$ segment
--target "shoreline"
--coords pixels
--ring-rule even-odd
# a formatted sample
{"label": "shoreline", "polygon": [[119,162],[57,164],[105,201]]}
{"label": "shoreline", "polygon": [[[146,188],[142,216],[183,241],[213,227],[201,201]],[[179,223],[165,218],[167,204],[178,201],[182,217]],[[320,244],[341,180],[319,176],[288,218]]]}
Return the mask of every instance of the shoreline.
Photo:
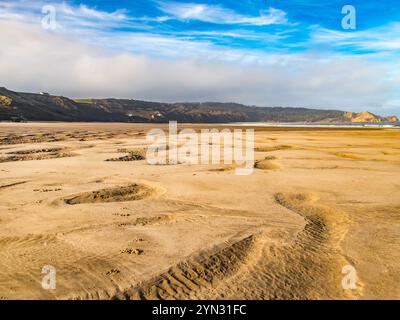
{"label": "shoreline", "polygon": [[[395,129],[400,128],[400,123],[344,123],[284,123],[262,122],[243,122],[221,123],[190,123],[178,122],[178,127],[182,127],[186,128],[190,127],[195,129],[200,127],[233,128],[253,128],[256,130],[291,130],[295,129],[302,130],[307,130],[311,129],[318,130],[360,130],[383,129]],[[66,128],[70,127],[72,128],[93,127],[114,128],[118,126],[122,128],[167,128],[169,123],[141,123],[137,122],[133,123],[123,122],[86,122],[42,121],[22,122],[0,121],[0,128],[12,128],[10,127],[21,128],[39,127],[48,128],[57,127]]]}

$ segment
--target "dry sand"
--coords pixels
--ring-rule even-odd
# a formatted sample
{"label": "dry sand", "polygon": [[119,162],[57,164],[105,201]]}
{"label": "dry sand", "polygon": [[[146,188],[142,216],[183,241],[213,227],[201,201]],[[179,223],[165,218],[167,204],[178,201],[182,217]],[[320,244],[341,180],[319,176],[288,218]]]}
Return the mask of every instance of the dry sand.
{"label": "dry sand", "polygon": [[[135,124],[81,124],[47,123],[12,124],[0,123],[0,299],[333,299],[400,299],[400,133],[397,129],[291,128],[256,128],[256,166],[251,176],[235,176],[235,165],[178,165],[151,166],[142,158],[146,145],[145,132],[155,126]],[[56,290],[44,290],[41,285],[43,265],[53,265],[56,269]],[[356,289],[342,289],[342,267],[352,265],[357,273]],[[200,125],[184,125],[198,129]]]}

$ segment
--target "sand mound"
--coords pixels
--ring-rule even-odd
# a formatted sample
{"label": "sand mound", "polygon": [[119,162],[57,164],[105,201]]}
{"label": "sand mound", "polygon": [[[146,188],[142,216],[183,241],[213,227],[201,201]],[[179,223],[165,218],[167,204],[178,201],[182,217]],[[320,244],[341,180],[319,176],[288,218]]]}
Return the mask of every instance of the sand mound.
{"label": "sand mound", "polygon": [[1,137],[0,140],[0,145],[11,145],[15,144],[32,143],[51,142],[54,142],[64,140],[63,137],[55,134],[49,134],[35,133],[33,134],[25,134],[27,135],[21,134],[9,134]]}
{"label": "sand mound", "polygon": [[120,225],[118,226],[135,226],[137,225],[142,226],[155,224],[172,222],[176,220],[176,216],[174,215],[155,215],[157,216],[147,217],[139,217],[134,220],[135,221],[130,221],[118,224]]}
{"label": "sand mound", "polygon": [[142,255],[144,252],[144,250],[136,248],[127,248],[125,249],[120,251],[120,254],[126,254],[135,256],[140,255]]}
{"label": "sand mound", "polygon": [[318,199],[317,196],[312,193],[277,193],[276,195],[275,193],[275,198],[276,202],[285,207],[292,210],[298,210],[300,209],[305,210],[304,205],[309,204],[314,202]]}
{"label": "sand mound", "polygon": [[111,158],[104,161],[112,161],[110,162],[119,161],[133,161],[146,160],[144,159],[146,158],[141,155],[130,153],[128,155],[116,158]]}
{"label": "sand mound", "polygon": [[255,236],[252,235],[218,249],[211,253],[206,252],[188,260],[182,262],[171,268],[166,272],[148,281],[131,288],[114,296],[113,299],[140,299],[144,300],[163,299],[182,299],[201,298],[208,295],[210,291],[222,281],[239,272],[241,268],[251,256],[257,240]]}
{"label": "sand mound", "polygon": [[267,170],[277,170],[282,168],[282,165],[278,163],[270,161],[271,160],[258,160],[260,161],[256,161],[254,167],[258,169]]}
{"label": "sand mound", "polygon": [[[347,298],[353,298],[357,292],[345,292],[341,286],[342,275],[340,270],[349,263],[342,253],[341,243],[347,232],[349,220],[346,214],[333,208],[318,204],[316,195],[309,193],[277,193],[274,198],[279,204],[300,215],[305,219],[306,224],[303,230],[297,236],[295,242],[290,249],[279,253],[281,264],[290,266],[286,277],[285,283],[277,282],[276,289],[281,298],[299,299],[344,298],[347,293]],[[290,290],[283,290],[289,286]]]}
{"label": "sand mound", "polygon": [[53,159],[69,157],[71,157],[75,156],[75,154],[71,152],[54,152],[50,153],[46,153],[17,155],[12,155],[5,157],[0,157],[0,163],[10,162],[21,161],[42,160]]}
{"label": "sand mound", "polygon": [[134,161],[145,160],[146,158],[146,153],[145,149],[138,149],[134,150],[124,149],[119,149],[118,152],[128,153],[127,155],[120,157],[108,159],[105,161]]}
{"label": "sand mound", "polygon": [[76,154],[69,152],[67,148],[57,147],[50,148],[32,149],[12,151],[5,153],[9,156],[4,157],[0,157],[0,163],[9,162],[19,161],[40,160],[53,159],[67,157],[71,157]]}
{"label": "sand mound", "polygon": [[71,205],[87,203],[115,202],[130,201],[139,200],[147,198],[155,194],[156,190],[153,188],[143,184],[131,184],[131,185],[119,187],[108,188],[90,192],[83,193],[79,195],[75,196],[71,198],[64,199],[64,203]]}
{"label": "sand mound", "polygon": [[209,171],[214,172],[221,172],[230,171],[234,170],[239,167],[237,164],[227,164],[229,165],[225,165],[221,167],[210,169],[209,170]]}
{"label": "sand mound", "polygon": [[55,147],[51,148],[33,149],[15,151],[7,152],[6,154],[24,155],[42,153],[49,153],[58,152],[64,149],[65,148],[58,147]]}
{"label": "sand mound", "polygon": [[176,219],[176,216],[174,215],[156,215],[158,216],[148,217],[140,217],[135,220],[135,225],[139,225],[143,226],[151,224],[166,222],[168,222],[172,221]]}

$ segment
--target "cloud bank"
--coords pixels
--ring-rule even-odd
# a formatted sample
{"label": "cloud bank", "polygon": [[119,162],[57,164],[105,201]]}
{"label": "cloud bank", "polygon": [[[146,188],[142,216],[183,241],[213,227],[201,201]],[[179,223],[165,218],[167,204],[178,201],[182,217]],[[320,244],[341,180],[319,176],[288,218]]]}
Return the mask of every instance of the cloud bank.
{"label": "cloud bank", "polygon": [[0,84],[16,90],[45,91],[75,97],[119,97],[166,101],[235,101],[248,104],[267,105],[311,106],[316,107],[354,109],[362,110],[378,106],[390,98],[391,86],[375,79],[382,79],[389,70],[384,67],[365,61],[341,57],[327,61],[311,55],[292,55],[278,61],[284,61],[284,65],[273,63],[274,59],[262,66],[249,64],[244,65],[218,62],[204,62],[192,59],[184,59],[168,61],[130,53],[119,53],[84,44],[73,42],[58,36],[19,22],[0,22],[0,37],[7,40],[7,45],[0,46]]}
{"label": "cloud bank", "polygon": [[[73,6],[62,3],[57,5],[59,27],[53,31],[40,28],[41,1],[30,1],[28,6],[20,6],[22,1],[0,3],[0,85],[18,91],[45,91],[71,97],[115,97],[172,102],[181,101],[228,101],[261,106],[288,106],[342,109],[352,111],[371,111],[382,115],[399,114],[400,96],[398,88],[400,84],[400,62],[392,58],[398,42],[390,42],[390,36],[385,28],[377,28],[371,32],[363,31],[347,33],[312,26],[308,46],[321,46],[321,50],[292,52],[283,50],[264,50],[230,46],[213,40],[227,37],[253,40],[261,43],[263,36],[266,43],[277,43],[288,34],[264,34],[245,29],[224,31],[185,30],[173,33],[161,30],[156,31],[147,24],[140,25],[140,30],[131,30],[140,19],[148,21],[146,17],[133,17],[125,10],[107,12],[94,9],[84,5]],[[167,19],[196,19],[212,23],[222,11],[225,17],[219,23],[260,25],[266,23],[286,23],[285,14],[273,11],[250,17],[219,6],[202,6],[196,9],[192,3],[172,8],[166,1],[158,4]],[[379,38],[384,52],[368,52],[361,55],[325,50],[327,46],[350,47],[369,51]],[[399,32],[398,24],[391,24],[390,31]]]}

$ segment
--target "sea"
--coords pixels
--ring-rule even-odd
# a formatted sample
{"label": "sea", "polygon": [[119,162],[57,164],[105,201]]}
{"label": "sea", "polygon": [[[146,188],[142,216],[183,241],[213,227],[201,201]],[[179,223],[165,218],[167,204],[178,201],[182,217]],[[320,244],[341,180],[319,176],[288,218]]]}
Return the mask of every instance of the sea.
{"label": "sea", "polygon": [[303,127],[361,127],[369,127],[390,128],[395,128],[400,127],[400,122],[392,123],[387,123],[383,122],[377,123],[300,123],[268,122],[234,122],[225,125],[249,126],[256,126],[261,127],[272,126],[276,127],[277,126]]}

